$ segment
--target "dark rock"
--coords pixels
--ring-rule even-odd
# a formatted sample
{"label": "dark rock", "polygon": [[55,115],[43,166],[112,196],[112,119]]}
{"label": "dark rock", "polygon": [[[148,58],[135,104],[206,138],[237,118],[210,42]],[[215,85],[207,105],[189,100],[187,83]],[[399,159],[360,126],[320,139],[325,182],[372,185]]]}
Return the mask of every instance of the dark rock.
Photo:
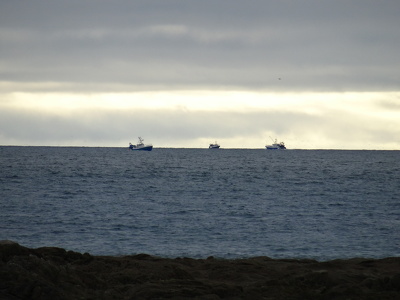
{"label": "dark rock", "polygon": [[277,260],[266,257],[228,260],[211,257],[204,259],[181,258],[169,259],[142,254],[120,257],[94,256],[87,253],[83,254],[54,247],[44,247],[36,249],[30,249],[9,241],[0,241],[0,299],[12,300],[17,299],[119,299],[232,299],[351,299],[400,299],[400,258],[335,260],[324,262],[312,260],[281,259]]}

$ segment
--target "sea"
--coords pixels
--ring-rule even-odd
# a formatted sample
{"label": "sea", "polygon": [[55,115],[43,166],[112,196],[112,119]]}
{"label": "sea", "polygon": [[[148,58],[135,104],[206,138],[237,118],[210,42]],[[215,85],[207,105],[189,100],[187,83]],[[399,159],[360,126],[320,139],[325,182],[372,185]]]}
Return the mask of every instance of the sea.
{"label": "sea", "polygon": [[376,258],[400,256],[400,151],[304,150],[226,149],[155,148],[151,151],[132,151],[127,148],[87,147],[34,147],[0,146],[0,240],[11,240],[30,248],[51,246],[94,255],[133,255],[141,253],[170,258],[182,257],[201,258],[213,257],[230,259],[263,256],[274,258],[309,258],[321,261],[359,257]]}

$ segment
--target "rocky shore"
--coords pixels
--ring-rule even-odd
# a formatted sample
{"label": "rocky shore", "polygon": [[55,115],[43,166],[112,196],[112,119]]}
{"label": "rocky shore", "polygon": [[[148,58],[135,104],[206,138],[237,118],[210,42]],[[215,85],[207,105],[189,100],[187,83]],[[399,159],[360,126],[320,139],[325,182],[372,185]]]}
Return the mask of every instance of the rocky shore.
{"label": "rocky shore", "polygon": [[203,259],[180,258],[170,259],[151,256],[144,254],[118,257],[108,256],[93,256],[87,253],[83,254],[54,247],[46,247],[31,249],[10,241],[1,241],[0,246],[0,299],[69,299],[197,299],[286,299],[396,299],[400,299],[400,258],[370,259],[359,258],[321,262],[312,260],[274,259],[263,257],[229,260],[210,257]]}

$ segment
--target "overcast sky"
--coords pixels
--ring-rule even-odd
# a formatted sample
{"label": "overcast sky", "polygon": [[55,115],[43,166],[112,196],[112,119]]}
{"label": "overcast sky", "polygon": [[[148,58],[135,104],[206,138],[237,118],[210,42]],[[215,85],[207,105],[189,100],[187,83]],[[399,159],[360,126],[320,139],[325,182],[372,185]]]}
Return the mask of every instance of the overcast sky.
{"label": "overcast sky", "polygon": [[186,147],[207,148],[209,143],[218,141],[222,148],[262,148],[273,139],[284,141],[289,149],[400,149],[400,1],[339,0],[331,1],[293,1],[179,0],[115,0],[22,0],[14,1],[2,0],[0,4],[0,145],[105,146],[124,147],[141,136],[155,147]]}

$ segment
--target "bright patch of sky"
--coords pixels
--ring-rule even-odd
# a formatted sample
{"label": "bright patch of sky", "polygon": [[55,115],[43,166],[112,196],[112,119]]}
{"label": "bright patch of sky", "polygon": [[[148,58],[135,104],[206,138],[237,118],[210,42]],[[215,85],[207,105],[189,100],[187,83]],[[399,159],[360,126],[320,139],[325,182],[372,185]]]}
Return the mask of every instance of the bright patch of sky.
{"label": "bright patch of sky", "polygon": [[[7,100],[0,103],[2,118],[0,125],[5,128],[7,121],[11,126],[4,130],[2,138],[12,145],[14,136],[25,141],[22,145],[40,145],[44,139],[46,145],[125,146],[128,141],[137,140],[135,135],[144,135],[159,147],[206,147],[208,143],[217,140],[226,148],[262,148],[274,138],[284,139],[290,148],[305,149],[325,148],[334,149],[395,149],[398,141],[390,138],[399,134],[400,122],[398,115],[399,109],[396,105],[399,93],[266,93],[242,91],[202,91],[172,91],[125,93],[86,94],[52,93],[14,93],[2,98]],[[376,137],[378,131],[381,135]],[[26,128],[21,131],[21,126]]]}

